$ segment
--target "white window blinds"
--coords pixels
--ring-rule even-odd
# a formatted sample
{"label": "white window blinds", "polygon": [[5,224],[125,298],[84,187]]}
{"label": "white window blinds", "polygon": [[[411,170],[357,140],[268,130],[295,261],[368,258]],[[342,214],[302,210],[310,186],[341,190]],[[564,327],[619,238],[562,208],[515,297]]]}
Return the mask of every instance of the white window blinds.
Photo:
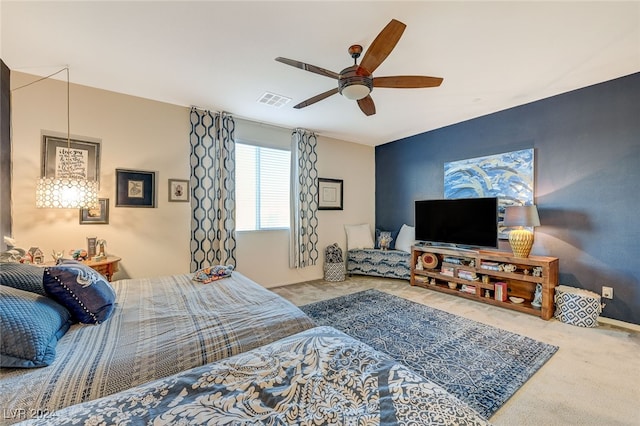
{"label": "white window blinds", "polygon": [[245,231],[289,228],[290,218],[290,199],[289,194],[290,182],[290,151],[261,147],[236,142],[236,225],[238,231]]}

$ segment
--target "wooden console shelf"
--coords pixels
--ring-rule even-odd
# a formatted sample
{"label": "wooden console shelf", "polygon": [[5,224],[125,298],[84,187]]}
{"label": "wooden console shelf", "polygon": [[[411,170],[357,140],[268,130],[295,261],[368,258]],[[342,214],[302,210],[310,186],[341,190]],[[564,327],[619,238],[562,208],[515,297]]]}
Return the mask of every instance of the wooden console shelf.
{"label": "wooden console shelf", "polygon": [[[480,250],[476,251],[434,246],[413,246],[411,258],[411,285],[418,286],[538,316],[545,320],[551,319],[554,312],[554,294],[558,281],[558,259],[553,257],[539,256],[531,256],[527,258],[518,258],[507,252]],[[506,283],[506,301],[496,300],[496,283]],[[537,283],[542,286],[542,295],[539,308],[533,305]],[[423,269],[417,269],[418,260],[422,264],[422,258],[433,261],[423,265]],[[525,300],[521,303],[512,303],[508,297],[517,297]],[[468,291],[461,291],[464,286]]]}

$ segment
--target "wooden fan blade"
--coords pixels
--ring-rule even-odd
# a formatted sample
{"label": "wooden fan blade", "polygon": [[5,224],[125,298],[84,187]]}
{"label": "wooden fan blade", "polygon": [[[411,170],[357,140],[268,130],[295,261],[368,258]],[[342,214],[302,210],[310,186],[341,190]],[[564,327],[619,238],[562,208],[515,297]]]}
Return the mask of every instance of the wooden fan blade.
{"label": "wooden fan blade", "polygon": [[378,35],[367,50],[360,64],[360,66],[364,68],[372,74],[391,52],[401,37],[407,25],[399,21],[392,19],[382,31]]}
{"label": "wooden fan blade", "polygon": [[300,103],[294,106],[293,108],[300,109],[313,104],[328,97],[337,93],[338,93],[338,88],[335,88],[330,90],[323,93],[319,94]]}
{"label": "wooden fan blade", "polygon": [[391,76],[387,77],[374,77],[373,82],[373,87],[388,88],[420,88],[437,87],[441,85],[444,78],[424,76]]}
{"label": "wooden fan blade", "polygon": [[370,95],[369,95],[364,98],[358,100],[358,104],[363,113],[368,116],[374,115],[376,112],[376,110],[374,102]]}
{"label": "wooden fan blade", "polygon": [[281,57],[277,57],[275,60],[282,63],[307,71],[335,79],[339,79],[339,74],[329,70],[319,67],[294,60]]}

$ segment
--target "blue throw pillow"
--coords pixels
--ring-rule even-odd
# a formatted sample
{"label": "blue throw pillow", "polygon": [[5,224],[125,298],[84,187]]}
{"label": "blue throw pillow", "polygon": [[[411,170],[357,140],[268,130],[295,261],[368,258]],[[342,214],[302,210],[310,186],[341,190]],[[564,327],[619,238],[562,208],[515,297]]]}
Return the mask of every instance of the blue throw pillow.
{"label": "blue throw pillow", "polygon": [[44,268],[29,264],[13,263],[0,263],[0,284],[11,287],[39,294],[45,296],[46,294],[43,285],[43,278]]}
{"label": "blue throw pillow", "polygon": [[98,324],[107,320],[111,315],[115,306],[115,291],[103,276],[88,266],[78,262],[66,262],[61,264],[45,268],[43,283],[45,290],[49,296],[68,309],[75,321],[86,324]]}
{"label": "blue throw pillow", "polygon": [[58,341],[66,332],[69,328],[71,323],[71,315],[64,307],[49,298],[15,288],[0,285],[0,367],[13,368],[30,368],[47,366],[53,362],[56,353],[55,349]]}

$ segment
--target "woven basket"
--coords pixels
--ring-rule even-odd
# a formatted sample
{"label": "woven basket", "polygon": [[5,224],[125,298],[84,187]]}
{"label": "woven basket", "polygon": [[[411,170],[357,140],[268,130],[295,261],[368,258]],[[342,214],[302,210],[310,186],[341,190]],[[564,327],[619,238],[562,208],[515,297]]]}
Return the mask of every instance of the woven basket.
{"label": "woven basket", "polygon": [[598,327],[598,317],[602,311],[602,307],[600,295],[587,290],[562,285],[555,288],[555,318],[565,323],[582,327]]}
{"label": "woven basket", "polygon": [[340,262],[341,263],[324,263],[324,277],[325,281],[335,282],[344,281],[345,279],[345,267],[344,263]]}

